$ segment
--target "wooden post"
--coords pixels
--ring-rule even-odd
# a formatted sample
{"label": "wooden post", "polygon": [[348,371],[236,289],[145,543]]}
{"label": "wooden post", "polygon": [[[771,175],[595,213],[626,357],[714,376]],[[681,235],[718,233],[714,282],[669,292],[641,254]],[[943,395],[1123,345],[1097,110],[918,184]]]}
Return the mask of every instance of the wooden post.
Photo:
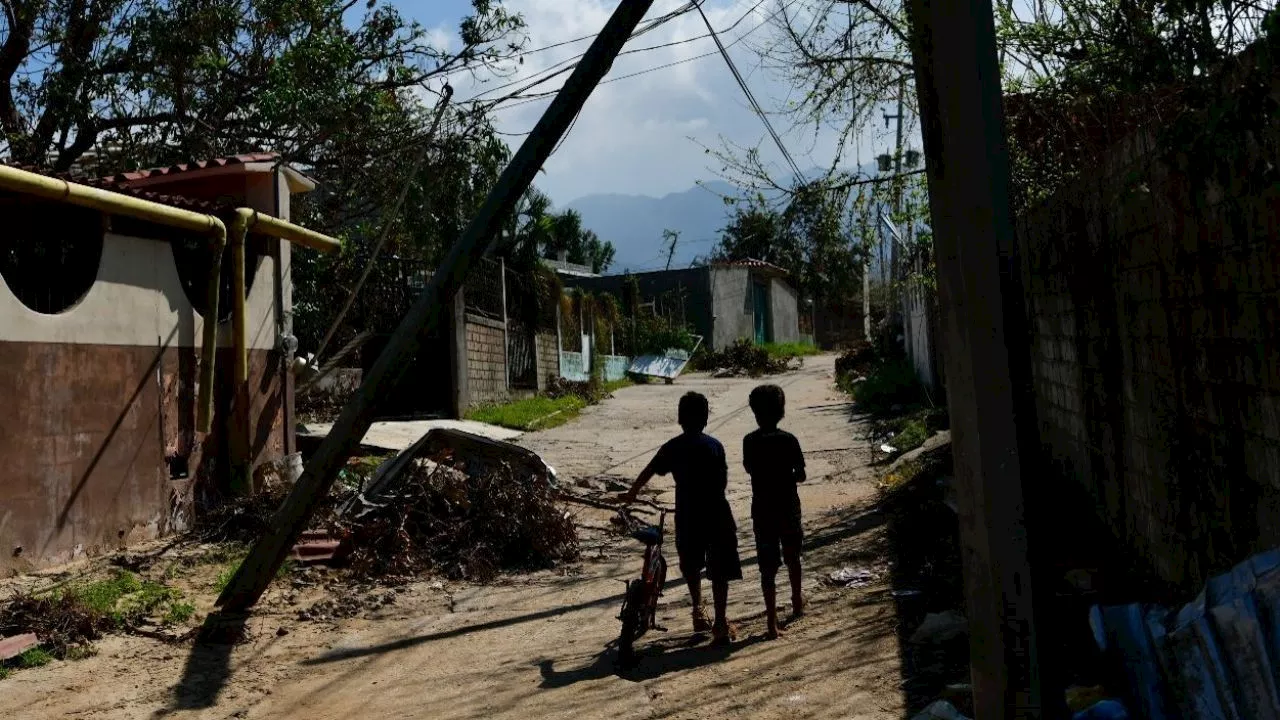
{"label": "wooden post", "polygon": [[450,368],[452,384],[452,403],[455,417],[461,419],[469,408],[470,402],[466,329],[465,290],[460,287],[449,302],[450,316],[450,349],[452,361]]}
{"label": "wooden post", "polygon": [[323,498],[369,428],[377,400],[383,393],[391,391],[416,353],[424,330],[437,325],[470,271],[543,165],[652,4],[652,0],[622,0],[569,78],[498,179],[495,186],[394,333],[383,352],[318,449],[274,518],[269,531],[256,543],[216,602],[227,612],[244,610],[257,602]]}
{"label": "wooden post", "polygon": [[1019,426],[1034,434],[1037,421],[1021,398],[1028,359],[1008,192],[1009,168],[1005,142],[991,0],[911,0],[912,47],[926,157],[960,520],[961,549],[970,632],[972,680],[976,715],[980,720],[1041,717],[1057,705],[1045,706],[1040,673],[1040,641],[1034,608],[1019,447]]}

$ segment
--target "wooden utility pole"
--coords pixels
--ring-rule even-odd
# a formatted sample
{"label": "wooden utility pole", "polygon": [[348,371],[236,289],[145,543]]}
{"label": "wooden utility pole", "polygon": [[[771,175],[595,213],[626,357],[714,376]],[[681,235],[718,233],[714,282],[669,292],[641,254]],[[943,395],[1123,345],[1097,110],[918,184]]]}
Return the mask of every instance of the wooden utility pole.
{"label": "wooden utility pole", "polygon": [[1019,448],[1019,426],[1034,434],[1037,421],[1023,391],[1029,373],[1026,332],[1009,199],[1009,163],[1005,141],[991,0],[910,0],[912,50],[927,166],[960,522],[962,560],[970,631],[972,684],[978,720],[1051,717],[1056,706],[1043,691],[1040,667],[1042,635],[1037,630]]}
{"label": "wooden utility pole", "polygon": [[481,207],[392,336],[385,349],[313,457],[271,523],[271,529],[258,540],[216,603],[226,611],[242,611],[257,602],[343,467],[370,426],[376,404],[382,395],[392,392],[418,348],[424,331],[440,323],[451,299],[462,286],[473,264],[483,253],[568,128],[652,4],[652,0],[623,0],[502,174]]}

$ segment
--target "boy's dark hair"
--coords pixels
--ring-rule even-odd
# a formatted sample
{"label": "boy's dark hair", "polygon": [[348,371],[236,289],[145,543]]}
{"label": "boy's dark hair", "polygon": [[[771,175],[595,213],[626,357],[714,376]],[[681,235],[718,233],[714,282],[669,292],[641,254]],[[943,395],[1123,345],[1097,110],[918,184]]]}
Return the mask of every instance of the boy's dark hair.
{"label": "boy's dark hair", "polygon": [[753,389],[749,396],[749,405],[756,417],[758,422],[775,424],[785,416],[785,395],[783,390],[780,386],[773,384],[764,384]]}
{"label": "boy's dark hair", "polygon": [[689,392],[681,397],[678,406],[678,422],[685,431],[701,431],[707,424],[709,416],[709,402],[705,396],[696,392]]}

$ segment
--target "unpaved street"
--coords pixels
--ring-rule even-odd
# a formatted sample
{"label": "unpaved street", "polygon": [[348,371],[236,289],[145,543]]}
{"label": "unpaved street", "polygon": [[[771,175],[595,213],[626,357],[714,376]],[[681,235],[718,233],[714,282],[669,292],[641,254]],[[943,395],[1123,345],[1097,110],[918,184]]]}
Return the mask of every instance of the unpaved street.
{"label": "unpaved street", "polygon": [[[808,538],[806,583],[811,612],[778,641],[766,642],[748,511],[750,485],[741,467],[741,437],[755,427],[746,396],[758,380],[687,376],[672,385],[630,386],[561,428],[524,436],[520,442],[543,454],[566,482],[603,475],[629,482],[661,443],[674,434],[678,395],[696,389],[710,397],[712,416],[708,431],[723,441],[730,458],[730,493],[738,524],[746,578],[730,587],[730,616],[739,624],[739,641],[725,650],[691,640],[688,596],[676,570],[673,542],[666,545],[673,579],[659,617],[668,632],[653,632],[640,641],[641,665],[619,677],[608,644],[617,634],[622,581],[638,571],[640,545],[607,532],[608,511],[574,507],[584,528],[584,557],[569,569],[511,578],[489,585],[442,584],[427,579],[401,591],[395,602],[370,615],[339,621],[332,627],[299,622],[277,587],[250,624],[251,640],[231,650],[168,645],[138,637],[108,638],[97,657],[22,672],[0,683],[0,716],[28,718],[80,717],[324,718],[899,718],[903,714],[894,610],[881,581],[856,589],[826,586],[820,578],[845,565],[884,571],[876,539],[882,528],[869,508],[874,495],[865,442],[842,397],[832,386],[832,355],[806,359],[804,369],[773,378],[787,390],[787,428],[805,448],[810,478],[801,492]],[[665,504],[674,502],[670,477],[651,483]],[[779,596],[786,598],[784,570]]]}

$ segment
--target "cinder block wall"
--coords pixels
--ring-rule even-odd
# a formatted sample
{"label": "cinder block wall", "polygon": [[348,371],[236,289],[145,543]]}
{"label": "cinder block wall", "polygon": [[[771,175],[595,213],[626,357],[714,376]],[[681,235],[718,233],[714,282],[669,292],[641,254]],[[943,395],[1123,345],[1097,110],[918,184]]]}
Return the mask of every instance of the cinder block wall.
{"label": "cinder block wall", "polygon": [[558,338],[554,331],[549,332],[539,332],[535,335],[537,371],[537,386],[539,391],[545,391],[550,377],[559,377],[560,370],[559,363],[560,358],[558,346]]}
{"label": "cinder block wall", "polygon": [[467,382],[470,407],[502,402],[508,399],[507,375],[503,322],[468,313],[465,321]]}
{"label": "cinder block wall", "polygon": [[[1225,187],[1200,173],[1179,169],[1157,145],[1155,132],[1135,136],[1111,153],[1107,165],[1019,219],[1018,244],[1023,269],[1038,420],[1045,456],[1070,485],[1043,487],[1049,497],[1080,489],[1122,545],[1140,557],[1169,590],[1192,591],[1209,576],[1253,552],[1280,544],[1280,184],[1245,187],[1246,167],[1232,168]],[[1260,135],[1262,143],[1251,161],[1280,158],[1280,122],[1273,119]]]}

